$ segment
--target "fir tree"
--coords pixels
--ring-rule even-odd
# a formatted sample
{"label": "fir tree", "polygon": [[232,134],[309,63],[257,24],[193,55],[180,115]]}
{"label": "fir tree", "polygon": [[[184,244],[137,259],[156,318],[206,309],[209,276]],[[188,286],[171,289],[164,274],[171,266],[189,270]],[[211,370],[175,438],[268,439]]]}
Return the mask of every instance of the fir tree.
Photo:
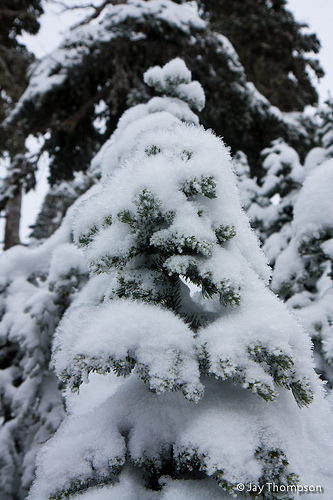
{"label": "fir tree", "polygon": [[314,56],[320,50],[320,43],[315,34],[303,31],[307,26],[296,21],[293,15],[288,9],[286,0],[235,0],[231,2],[227,0],[201,0],[210,17],[213,28],[227,36],[235,48],[245,69],[249,80],[253,82],[258,90],[274,105],[283,111],[303,110],[306,104],[316,104],[318,97],[317,92],[309,75],[309,70],[319,78],[325,75],[319,61]]}
{"label": "fir tree", "polygon": [[[28,88],[14,112],[6,122],[8,128],[24,130],[25,135],[49,132],[49,137],[43,147],[51,157],[50,178],[51,184],[72,179],[75,171],[86,170],[92,157],[114,129],[121,115],[129,105],[145,102],[151,97],[141,83],[141,76],[150,66],[166,62],[172,57],[181,55],[205,89],[207,104],[201,115],[202,123],[224,137],[233,150],[242,149],[248,156],[251,168],[255,169],[259,152],[274,138],[281,135],[299,145],[307,143],[306,133],[298,125],[287,120],[248,82],[248,78],[229,40],[222,34],[213,30],[208,22],[200,17],[194,4],[183,4],[153,0],[114,5],[110,2],[104,2],[93,15],[71,31],[59,48],[33,68]],[[103,132],[96,126],[96,119],[102,119],[106,122]]]}
{"label": "fir tree", "polygon": [[[91,278],[59,325],[54,345],[53,362],[58,376],[67,384],[69,415],[57,433],[44,447],[39,456],[37,478],[28,497],[32,500],[125,498],[162,499],[230,498],[229,494],[242,497],[236,484],[243,483],[249,491],[252,485],[263,487],[261,493],[252,489],[253,496],[269,500],[294,498],[298,479],[303,484],[321,480],[329,495],[330,481],[325,462],[326,444],[331,431],[325,423],[328,415],[312,365],[308,338],[280,302],[266,287],[264,281],[269,275],[264,256],[241,208],[228,150],[217,137],[203,129],[189,107],[200,109],[204,102],[203,91],[180,59],[176,59],[162,67],[154,67],[145,74],[145,82],[172,97],[155,98],[126,112],[113,136],[94,165],[103,170],[102,182],[87,199],[76,207],[74,239],[84,250],[91,272]],[[269,480],[279,486],[280,493],[276,494],[267,487]],[[192,296],[187,284],[195,285],[197,292]],[[91,383],[82,389],[83,381]]]}
{"label": "fir tree", "polygon": [[[290,225],[293,218],[293,208],[304,178],[304,169],[301,164],[298,153],[282,139],[277,139],[271,143],[270,147],[266,148],[261,152],[262,162],[262,168],[265,173],[260,182],[253,180],[250,190],[252,194],[251,203],[245,208],[251,220],[251,224],[256,231],[263,244],[263,249],[269,257],[270,264],[274,265],[277,256],[287,245],[290,239]],[[240,186],[243,198],[247,196],[248,183]]]}
{"label": "fir tree", "polygon": [[263,248],[270,260],[271,265],[275,265],[271,287],[296,313],[302,323],[311,335],[315,348],[316,371],[333,386],[331,349],[333,309],[331,303],[331,257],[323,249],[329,245],[325,241],[330,239],[332,222],[326,219],[332,208],[326,206],[330,196],[327,191],[330,187],[330,169],[326,164],[327,160],[332,157],[332,111],[329,99],[318,111],[313,120],[317,127],[315,137],[317,145],[306,156],[303,167],[295,150],[286,144],[281,139],[273,142],[271,147],[262,151],[263,167],[266,173],[259,183],[250,178],[244,157],[241,156],[237,163],[238,167],[239,185],[247,212],[263,244]]}
{"label": "fir tree", "polygon": [[331,98],[328,98],[325,102],[319,106],[315,115],[311,118],[313,130],[311,134],[313,137],[313,146],[304,158],[304,165],[305,175],[307,175],[314,169],[329,159],[333,157],[333,102]]}
{"label": "fir tree", "polygon": [[326,100],[326,101],[324,106],[320,109],[320,114],[322,121],[320,129],[318,134],[321,140],[323,147],[328,150],[329,153],[332,154],[333,142],[333,98],[331,97]]}
{"label": "fir tree", "polygon": [[304,185],[295,204],[291,241],[285,250],[277,259],[271,287],[286,301],[288,306],[294,309],[300,320],[310,333],[314,344],[316,365],[318,373],[329,382],[329,387],[333,387],[333,339],[332,274],[333,210],[331,193],[333,186],[333,159],[325,162],[312,171],[305,180]]}
{"label": "fir tree", "polygon": [[27,191],[33,187],[35,182],[34,171],[35,165],[25,159],[25,136],[20,122],[15,129],[10,131],[2,126],[3,121],[16,104],[27,85],[27,69],[33,60],[33,56],[23,45],[18,42],[17,36],[24,31],[34,35],[39,29],[38,18],[42,12],[41,0],[2,0],[0,7],[0,155],[5,156],[8,167],[7,175],[0,183],[0,211],[4,213],[6,220],[4,243],[5,249],[19,243],[19,230],[22,187]]}

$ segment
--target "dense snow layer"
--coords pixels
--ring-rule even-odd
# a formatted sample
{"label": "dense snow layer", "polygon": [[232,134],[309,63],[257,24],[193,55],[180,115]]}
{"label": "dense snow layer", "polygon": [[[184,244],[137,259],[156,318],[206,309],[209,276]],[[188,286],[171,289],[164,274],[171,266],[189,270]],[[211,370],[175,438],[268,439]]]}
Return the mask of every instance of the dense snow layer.
{"label": "dense snow layer", "polygon": [[89,372],[107,373],[111,366],[120,371],[125,370],[128,358],[136,362],[136,366],[142,372],[141,376],[148,381],[150,388],[158,393],[168,390],[181,389],[188,399],[197,399],[203,389],[199,380],[199,372],[193,348],[193,334],[185,324],[170,312],[147,304],[133,303],[127,300],[120,300],[109,303],[105,303],[98,307],[83,305],[71,310],[58,329],[53,360],[58,376],[71,385],[77,384],[86,368],[85,378],[88,379]]}
{"label": "dense snow layer", "polygon": [[333,227],[333,160],[328,160],[321,165],[308,176],[305,180],[303,188],[295,204],[294,213],[294,218],[293,227],[297,238],[299,242],[306,237],[318,238],[321,232]]}
{"label": "dense snow layer", "polygon": [[[204,471],[209,475],[224,469],[226,480],[256,484],[260,474],[261,464],[253,455],[258,446],[283,449],[292,465],[292,470],[300,475],[301,484],[321,484],[326,489],[322,499],[330,500],[329,473],[329,463],[324,464],[324,455],[328,453],[327,443],[329,415],[319,394],[317,402],[307,409],[300,411],[289,392],[282,392],[277,402],[270,406],[240,389],[236,390],[233,385],[205,379],[206,393],[200,405],[187,402],[180,393],[152,394],[144,383],[138,380],[134,374],[118,385],[113,395],[107,397],[103,403],[87,412],[70,416],[52,440],[47,443],[39,457],[39,478],[28,497],[32,500],[45,500],[51,492],[68,487],[74,477],[84,483],[91,475],[91,465],[96,466],[96,473],[111,479],[107,466],[120,465],[124,459],[123,435],[127,436],[127,450],[133,460],[154,460],[157,465],[165,452],[168,456],[168,445],[173,442],[175,459],[182,463],[194,453],[202,458]],[[127,476],[126,467],[120,477],[120,483],[102,490],[97,489],[85,493],[88,499],[99,500],[103,492],[106,498],[137,491],[138,499],[144,492],[141,479],[135,480],[138,468],[131,470],[131,481]],[[216,495],[219,491],[207,481],[195,483],[185,481],[181,483],[166,480],[166,485],[161,492],[147,493],[147,498],[169,499],[169,487],[180,488],[180,494],[188,494],[200,484]],[[221,491],[221,498],[227,498]],[[319,414],[324,420],[318,421]],[[106,446],[111,438],[113,442]]]}

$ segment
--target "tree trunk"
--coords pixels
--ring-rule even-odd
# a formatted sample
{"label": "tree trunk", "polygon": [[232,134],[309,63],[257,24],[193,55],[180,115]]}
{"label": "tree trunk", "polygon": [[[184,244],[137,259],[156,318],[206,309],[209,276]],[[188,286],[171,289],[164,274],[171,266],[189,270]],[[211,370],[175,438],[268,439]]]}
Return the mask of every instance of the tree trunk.
{"label": "tree trunk", "polygon": [[5,228],[4,249],[5,250],[15,245],[20,244],[19,231],[21,208],[22,191],[20,187],[17,194],[14,197],[9,199],[7,203],[6,210],[6,224]]}

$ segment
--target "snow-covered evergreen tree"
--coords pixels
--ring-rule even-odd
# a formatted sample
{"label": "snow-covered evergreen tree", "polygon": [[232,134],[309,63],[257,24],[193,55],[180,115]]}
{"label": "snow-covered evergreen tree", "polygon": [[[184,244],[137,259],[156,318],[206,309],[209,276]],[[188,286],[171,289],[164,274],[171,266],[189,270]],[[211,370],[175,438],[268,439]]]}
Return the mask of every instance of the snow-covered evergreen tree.
{"label": "snow-covered evergreen tree", "polygon": [[318,133],[319,138],[323,148],[325,148],[328,157],[333,157],[333,97],[329,97],[319,111],[321,122]]}
{"label": "snow-covered evergreen tree", "polygon": [[242,151],[237,151],[233,156],[233,162],[236,174],[237,175],[238,187],[240,191],[242,205],[244,210],[247,214],[253,204],[257,203],[260,196],[260,188],[257,177],[253,177],[251,174],[251,171],[246,154]]}
{"label": "snow-covered evergreen tree", "polygon": [[305,180],[304,185],[297,199],[294,210],[294,217],[291,227],[291,241],[285,250],[277,259],[272,282],[272,288],[286,301],[288,306],[294,309],[300,320],[312,337],[314,344],[317,370],[333,387],[333,284],[332,280],[333,246],[333,207],[332,200],[333,178],[333,159],[325,162],[312,171]]}
{"label": "snow-covered evergreen tree", "polygon": [[72,244],[71,230],[68,216],[57,233],[43,244],[34,248],[16,246],[2,254],[0,260],[0,447],[0,500],[23,500],[27,494],[33,479],[36,454],[42,444],[55,432],[64,416],[64,407],[61,389],[59,382],[49,367],[52,340],[54,331],[63,313],[71,302],[72,298],[86,280],[88,271],[81,252]]}
{"label": "snow-covered evergreen tree", "polygon": [[[250,178],[244,157],[236,158],[236,165],[244,207],[250,217],[252,224],[263,243],[263,248],[269,258],[272,265],[276,264],[271,287],[290,308],[295,309],[300,320],[310,334],[315,345],[316,361],[316,368],[319,374],[332,385],[333,381],[332,375],[330,350],[328,346],[332,338],[331,326],[333,314],[333,309],[330,293],[332,283],[330,278],[331,268],[331,257],[321,249],[322,243],[331,237],[331,222],[326,222],[330,208],[325,208],[329,196],[325,182],[330,187],[329,167],[320,168],[332,155],[333,132],[332,123],[332,105],[328,100],[319,110],[313,120],[317,127],[315,135],[317,145],[309,151],[302,167],[297,152],[281,139],[273,142],[270,148],[266,148],[262,153],[263,159],[263,168],[266,172],[260,182]],[[311,187],[311,183],[316,186],[316,193]],[[304,224],[307,218],[310,224]],[[295,206],[297,213],[294,218]],[[303,212],[307,214],[305,219]]]}
{"label": "snow-covered evergreen tree", "polygon": [[[256,229],[257,233],[263,244],[263,248],[269,258],[271,266],[275,261],[277,256],[286,246],[290,238],[290,226],[293,216],[293,207],[304,178],[304,169],[301,164],[298,153],[281,138],[272,142],[271,146],[262,150],[262,167],[265,172],[256,189],[253,185],[251,189],[252,197],[252,202],[246,209],[251,221],[252,227]],[[241,185],[242,198],[247,196],[248,185]]]}
{"label": "snow-covered evergreen tree", "polygon": [[4,238],[0,234],[0,240],[5,249],[19,244],[20,213],[22,190],[27,191],[35,185],[35,165],[25,157],[26,150],[25,145],[25,137],[22,124],[18,124],[14,131],[2,126],[5,119],[16,104],[27,85],[27,69],[34,59],[33,55],[28,50],[19,40],[19,36],[23,33],[36,34],[39,29],[38,17],[44,12],[40,0],[2,0],[0,6],[0,153],[0,163],[4,157],[6,161],[0,166],[0,214],[5,220]]}
{"label": "snow-covered evergreen tree", "polygon": [[322,106],[320,106],[316,115],[316,130],[315,135],[316,147],[312,148],[307,155],[304,164],[306,172],[308,173],[319,165],[323,163],[327,160],[333,157],[333,98],[329,98]]}
{"label": "snow-covered evergreen tree", "polygon": [[[63,318],[56,333],[53,361],[57,374],[67,386],[69,415],[56,434],[43,448],[38,459],[37,478],[30,492],[29,500],[62,499],[139,499],[181,500],[230,498],[229,494],[243,496],[241,483],[253,496],[269,500],[294,498],[297,484],[321,484],[326,492],[321,498],[329,498],[333,491],[327,464],[331,430],[320,384],[313,370],[309,339],[283,305],[265,286],[269,273],[264,256],[241,208],[229,151],[219,139],[199,126],[192,109],[200,109],[204,103],[203,91],[180,59],[161,67],[154,67],[145,74],[145,82],[169,95],[135,107],[124,114],[115,133],[94,161],[94,167],[103,171],[102,182],[91,197],[78,206],[75,217],[75,239],[85,252],[92,276]],[[194,285],[197,291],[191,294],[188,284]]]}

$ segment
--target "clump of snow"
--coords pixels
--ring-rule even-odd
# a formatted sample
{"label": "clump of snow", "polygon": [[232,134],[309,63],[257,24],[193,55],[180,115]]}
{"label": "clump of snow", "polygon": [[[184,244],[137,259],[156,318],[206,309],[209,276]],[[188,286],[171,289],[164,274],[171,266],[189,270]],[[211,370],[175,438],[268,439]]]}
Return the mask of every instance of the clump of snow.
{"label": "clump of snow", "polygon": [[145,83],[148,85],[161,92],[166,92],[169,87],[176,87],[180,84],[188,84],[191,82],[192,76],[190,71],[187,67],[182,59],[176,58],[169,62],[164,65],[163,67],[157,66],[150,68],[147,70],[143,77]]}
{"label": "clump of snow", "polygon": [[333,160],[328,160],[312,172],[305,180],[303,188],[295,204],[294,213],[294,221],[293,225],[295,233],[299,241],[306,237],[318,237],[321,232],[328,228],[333,228],[333,199],[332,195],[333,183]]}
{"label": "clump of snow", "polygon": [[113,368],[123,374],[132,370],[136,364],[138,372],[149,384],[151,389],[159,393],[169,390],[181,389],[189,399],[198,399],[202,392],[197,364],[193,351],[193,335],[186,325],[171,313],[150,305],[122,300],[107,302],[98,307],[85,305],[72,309],[62,321],[57,331],[53,360],[59,377],[74,387],[81,382],[85,371],[87,378],[90,372],[107,373]]}
{"label": "clump of snow", "polygon": [[183,60],[179,58],[176,58],[166,64],[162,67],[157,66],[149,69],[144,75],[144,80],[146,84],[152,87],[158,92],[167,94],[178,98],[188,103],[191,108],[195,110],[200,111],[205,107],[205,95],[202,87],[198,81],[191,81],[191,73],[186,66]]}

